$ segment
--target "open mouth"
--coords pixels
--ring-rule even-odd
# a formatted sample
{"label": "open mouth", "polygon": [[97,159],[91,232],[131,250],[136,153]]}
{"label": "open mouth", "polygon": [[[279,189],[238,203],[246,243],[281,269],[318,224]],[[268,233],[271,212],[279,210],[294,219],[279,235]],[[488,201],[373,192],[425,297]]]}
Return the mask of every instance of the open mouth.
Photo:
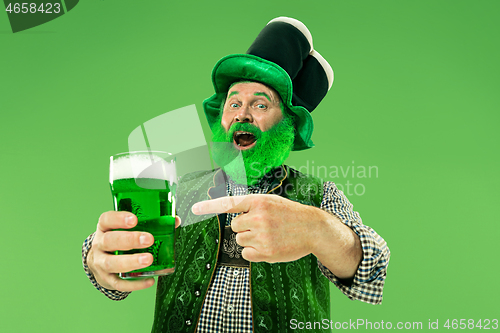
{"label": "open mouth", "polygon": [[233,142],[236,149],[241,150],[246,150],[252,148],[256,143],[257,139],[255,135],[249,132],[243,131],[235,131],[233,135]]}

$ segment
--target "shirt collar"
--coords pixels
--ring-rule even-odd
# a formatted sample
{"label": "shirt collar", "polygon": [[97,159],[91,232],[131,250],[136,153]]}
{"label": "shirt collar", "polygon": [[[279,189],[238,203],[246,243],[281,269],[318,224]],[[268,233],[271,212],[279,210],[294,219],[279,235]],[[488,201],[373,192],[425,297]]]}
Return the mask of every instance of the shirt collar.
{"label": "shirt collar", "polygon": [[254,192],[258,189],[266,188],[272,190],[270,192],[280,186],[283,181],[288,175],[287,168],[284,164],[267,173],[261,178],[257,184],[250,186],[243,185],[235,183],[221,168],[215,174],[213,180],[213,186],[209,189],[208,194],[212,199],[226,195],[226,184],[229,184],[230,188],[242,188],[246,193],[250,193]]}

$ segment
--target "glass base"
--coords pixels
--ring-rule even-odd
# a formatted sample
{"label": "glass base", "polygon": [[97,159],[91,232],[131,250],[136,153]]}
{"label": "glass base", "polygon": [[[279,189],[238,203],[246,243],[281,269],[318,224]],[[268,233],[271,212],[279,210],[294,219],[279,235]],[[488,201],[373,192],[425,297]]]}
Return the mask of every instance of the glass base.
{"label": "glass base", "polygon": [[169,275],[175,272],[175,267],[171,267],[173,268],[169,268],[161,270],[153,271],[142,272],[130,273],[132,272],[124,273],[119,273],[118,276],[123,279],[141,279],[159,276],[162,276]]}

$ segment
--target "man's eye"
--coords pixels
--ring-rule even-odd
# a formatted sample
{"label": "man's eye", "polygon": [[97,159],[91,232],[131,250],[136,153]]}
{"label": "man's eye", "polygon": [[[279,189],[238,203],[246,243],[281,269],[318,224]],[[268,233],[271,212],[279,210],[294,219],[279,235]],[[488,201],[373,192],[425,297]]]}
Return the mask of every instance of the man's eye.
{"label": "man's eye", "polygon": [[258,103],[257,108],[261,109],[265,109],[266,107],[267,106],[263,104],[259,104]]}
{"label": "man's eye", "polygon": [[236,103],[231,103],[230,106],[232,108],[237,108],[239,105]]}

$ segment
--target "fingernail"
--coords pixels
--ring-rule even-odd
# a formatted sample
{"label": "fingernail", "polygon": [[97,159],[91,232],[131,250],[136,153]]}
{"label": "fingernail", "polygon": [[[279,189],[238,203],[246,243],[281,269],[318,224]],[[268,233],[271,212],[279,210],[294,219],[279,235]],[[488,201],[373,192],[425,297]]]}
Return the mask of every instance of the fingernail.
{"label": "fingernail", "polygon": [[139,258],[139,263],[143,265],[149,264],[148,263],[148,261],[149,259],[147,255],[141,255]]}
{"label": "fingernail", "polygon": [[134,216],[130,215],[125,218],[125,222],[128,227],[131,227],[135,225],[135,221]]}
{"label": "fingernail", "polygon": [[200,205],[196,204],[192,206],[192,212],[195,214],[199,213],[200,209],[199,210],[199,206]]}
{"label": "fingernail", "polygon": [[147,236],[148,235],[143,235],[145,234],[141,235],[139,240],[140,240],[141,245],[146,245],[148,243]]}

